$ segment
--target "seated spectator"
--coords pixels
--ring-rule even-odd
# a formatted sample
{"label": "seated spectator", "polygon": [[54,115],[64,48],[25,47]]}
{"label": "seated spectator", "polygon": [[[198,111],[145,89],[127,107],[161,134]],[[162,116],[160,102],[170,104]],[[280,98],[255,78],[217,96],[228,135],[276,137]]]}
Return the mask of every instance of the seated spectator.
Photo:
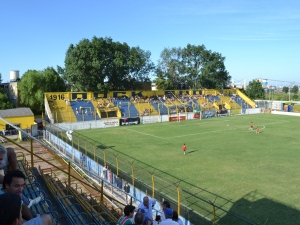
{"label": "seated spectator", "polygon": [[117,223],[117,225],[130,225],[134,224],[132,219],[134,214],[135,207],[131,205],[126,205],[124,209],[124,215],[120,217],[120,218]]}
{"label": "seated spectator", "polygon": [[26,222],[22,221],[21,204],[22,202],[20,196],[16,194],[12,193],[6,193],[0,195],[0,219],[1,225],[16,225],[20,224],[27,225],[50,225],[52,224],[52,220],[50,216],[51,215],[45,214],[43,215],[27,221]]}
{"label": "seated spectator", "polygon": [[0,145],[0,170],[3,170],[1,171],[0,180],[0,184],[4,183],[3,182],[4,175],[9,169],[14,170],[18,169],[17,159],[16,158],[16,154],[13,148],[5,148],[4,146]]}
{"label": "seated spectator", "polygon": [[1,188],[0,193],[13,193],[19,195],[23,201],[22,212],[24,219],[30,219],[37,216],[35,212],[31,212],[29,209],[32,205],[37,203],[41,200],[40,196],[32,200],[27,198],[23,195],[23,191],[25,187],[25,175],[19,170],[14,170],[7,172],[7,173],[4,177],[2,190]]}

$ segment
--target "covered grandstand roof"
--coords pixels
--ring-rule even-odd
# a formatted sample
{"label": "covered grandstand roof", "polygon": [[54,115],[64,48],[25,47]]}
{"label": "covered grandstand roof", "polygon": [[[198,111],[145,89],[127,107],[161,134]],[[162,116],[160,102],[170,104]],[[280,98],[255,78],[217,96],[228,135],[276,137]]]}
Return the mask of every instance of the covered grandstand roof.
{"label": "covered grandstand roof", "polygon": [[27,116],[34,116],[34,115],[30,108],[24,107],[20,108],[16,108],[3,110],[0,110],[0,116],[5,118],[10,117]]}

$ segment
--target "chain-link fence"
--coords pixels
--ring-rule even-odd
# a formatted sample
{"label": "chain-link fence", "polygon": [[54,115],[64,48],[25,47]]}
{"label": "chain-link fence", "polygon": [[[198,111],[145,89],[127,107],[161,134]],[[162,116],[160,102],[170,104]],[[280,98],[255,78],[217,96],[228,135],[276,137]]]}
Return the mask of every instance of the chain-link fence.
{"label": "chain-link fence", "polygon": [[[231,203],[228,199],[216,195],[206,190],[191,184],[189,184],[190,188],[186,189],[182,189],[182,185],[183,181],[175,177],[160,170],[135,159],[133,163],[130,156],[120,152],[118,153],[113,153],[105,146],[87,137],[77,135],[75,131],[72,135],[71,141],[66,134],[67,130],[52,124],[46,124],[45,129],[53,134],[64,142],[76,149],[91,159],[103,166],[106,164],[113,174],[115,174],[136,188],[161,202],[165,200],[169,201],[173,209],[178,211],[181,216],[195,224],[216,224],[217,221],[225,215],[231,215],[233,219],[240,222],[234,224],[254,224],[231,213],[230,213],[222,207],[226,206]],[[185,182],[185,188],[187,185]],[[137,199],[140,201],[143,199]]]}

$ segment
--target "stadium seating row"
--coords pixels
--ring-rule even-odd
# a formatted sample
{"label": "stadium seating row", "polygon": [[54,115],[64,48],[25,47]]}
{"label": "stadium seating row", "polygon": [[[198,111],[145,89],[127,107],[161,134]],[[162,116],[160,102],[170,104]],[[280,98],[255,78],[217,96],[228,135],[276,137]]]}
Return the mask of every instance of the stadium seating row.
{"label": "stadium seating row", "polygon": [[[91,194],[83,193],[81,189],[75,184],[69,187],[66,182],[62,182],[50,169],[41,169],[40,167],[41,174],[50,191],[57,200],[60,206],[64,212],[67,217],[69,224],[79,225],[82,224],[93,224],[104,225],[115,224],[119,216],[118,212],[108,209],[108,207],[104,205],[95,199]],[[75,186],[76,188],[71,187]]]}
{"label": "stadium seating row", "polygon": [[29,165],[23,153],[19,152],[18,151],[17,156],[19,169],[24,173],[27,178],[26,181],[26,186],[24,189],[24,194],[26,198],[30,199],[34,199],[38,197],[41,197],[41,201],[40,201],[32,206],[31,209],[33,211],[37,214],[50,214],[52,218],[52,222],[54,225],[58,224],[59,219],[58,214],[57,212],[53,211],[52,206],[52,202],[48,199],[46,197],[45,193],[42,189],[40,184],[37,182],[36,177],[31,173],[33,172],[29,169]]}

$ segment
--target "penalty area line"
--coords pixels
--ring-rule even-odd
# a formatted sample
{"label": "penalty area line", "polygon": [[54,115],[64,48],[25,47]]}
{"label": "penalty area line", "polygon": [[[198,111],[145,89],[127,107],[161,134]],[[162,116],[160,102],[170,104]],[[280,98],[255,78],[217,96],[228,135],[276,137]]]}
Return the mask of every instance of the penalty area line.
{"label": "penalty area line", "polygon": [[123,128],[126,130],[132,131],[140,134],[149,136],[161,139],[165,139],[164,138],[154,135],[142,132],[138,131],[128,128]]}

